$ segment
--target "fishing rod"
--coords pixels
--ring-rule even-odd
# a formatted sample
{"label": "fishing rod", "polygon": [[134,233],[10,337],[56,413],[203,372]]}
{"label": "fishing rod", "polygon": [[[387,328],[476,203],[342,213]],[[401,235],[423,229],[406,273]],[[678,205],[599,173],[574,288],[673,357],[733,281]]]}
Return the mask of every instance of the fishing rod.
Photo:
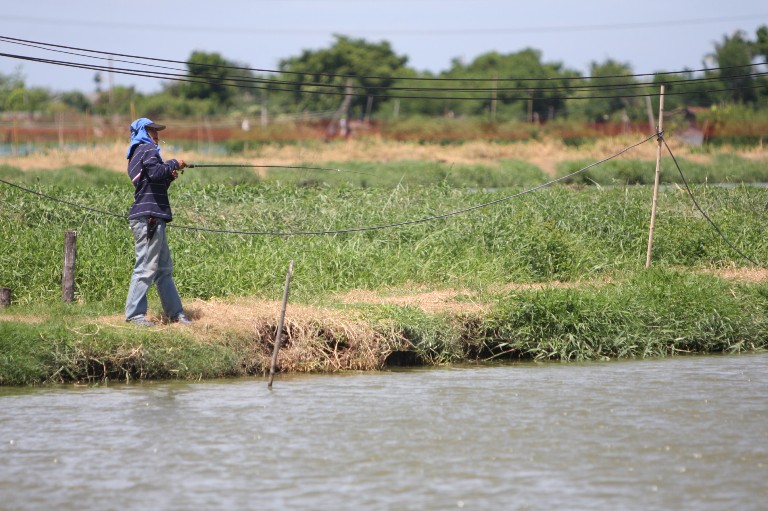
{"label": "fishing rod", "polygon": [[242,164],[238,163],[230,164],[221,164],[217,163],[207,164],[202,164],[190,163],[187,168],[251,168],[284,169],[312,170],[342,173],[351,173],[375,177],[379,177],[374,174],[356,171],[333,168],[316,167],[308,166],[256,164]]}

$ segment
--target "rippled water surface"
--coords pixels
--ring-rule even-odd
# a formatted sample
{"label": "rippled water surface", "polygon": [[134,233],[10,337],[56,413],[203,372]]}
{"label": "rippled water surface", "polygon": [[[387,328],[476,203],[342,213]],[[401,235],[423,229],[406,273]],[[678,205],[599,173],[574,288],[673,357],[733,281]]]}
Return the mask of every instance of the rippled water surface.
{"label": "rippled water surface", "polygon": [[0,388],[0,509],[190,510],[201,509],[443,510],[448,509],[691,510],[764,510],[768,503],[768,354],[729,357],[696,357],[646,361],[453,368],[323,376],[278,376],[271,392],[262,379],[182,384],[164,383],[100,387]]}

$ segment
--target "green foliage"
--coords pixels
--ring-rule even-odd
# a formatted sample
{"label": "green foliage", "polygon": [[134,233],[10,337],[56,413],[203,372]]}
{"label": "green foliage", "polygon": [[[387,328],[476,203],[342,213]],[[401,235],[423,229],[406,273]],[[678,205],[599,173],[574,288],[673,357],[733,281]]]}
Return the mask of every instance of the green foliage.
{"label": "green foliage", "polygon": [[136,91],[134,87],[114,86],[107,91],[98,93],[94,105],[94,113],[103,115],[118,114],[128,116],[131,112],[131,106],[139,102],[144,96]]}
{"label": "green foliage", "polygon": [[426,313],[417,308],[411,307],[382,306],[370,307],[364,311],[366,320],[373,323],[387,338],[399,338],[407,344],[401,347],[401,351],[411,351],[419,364],[439,365],[459,361],[462,355],[461,335],[456,326],[443,317]]}
{"label": "green foliage", "polygon": [[469,348],[474,357],[494,357],[569,360],[586,360],[637,357],[654,357],[687,353],[736,353],[744,350],[765,349],[768,329],[765,313],[768,304],[764,290],[732,285],[716,277],[664,269],[654,269],[637,273],[621,284],[575,289],[547,289],[529,292],[514,292],[500,298],[496,307],[476,331],[470,331]]}
{"label": "green foliage", "polygon": [[210,53],[199,51],[194,51],[187,61],[188,73],[187,77],[189,81],[184,83],[180,88],[183,96],[190,99],[212,100],[225,105],[229,103],[234,93],[231,84],[236,83],[230,80],[243,74],[239,70],[237,74],[231,67],[236,67],[234,63],[227,60],[218,53]]}
{"label": "green foliage", "polygon": [[[513,53],[485,52],[466,64],[456,57],[448,70],[438,73],[424,72],[407,67],[408,56],[396,55],[388,41],[373,42],[338,35],[328,48],[303,51],[300,55],[284,58],[278,66],[282,74],[266,73],[259,75],[217,53],[195,51],[190,55],[184,80],[166,82],[161,92],[143,97],[131,88],[117,86],[108,91],[101,90],[101,73],[97,74],[98,96],[92,105],[82,93],[53,94],[45,89],[26,89],[21,74],[0,75],[0,110],[51,113],[70,110],[82,111],[89,107],[94,114],[129,114],[132,102],[137,109],[152,116],[175,117],[209,115],[256,116],[266,107],[270,116],[308,113],[324,115],[340,110],[352,117],[373,116],[396,119],[418,116],[473,117],[492,122],[525,121],[531,116],[543,122],[564,119],[595,122],[632,120],[645,121],[647,113],[644,97],[628,97],[656,91],[661,83],[667,85],[667,110],[690,106],[743,104],[762,109],[768,89],[768,78],[756,75],[752,62],[768,59],[768,27],[760,26],[753,39],[744,31],[725,36],[704,59],[708,66],[722,67],[702,74],[684,70],[678,74],[657,73],[649,84],[632,79],[632,65],[607,58],[602,62],[592,61],[587,77],[556,62],[543,62],[541,52],[530,47]],[[444,81],[416,81],[412,78],[450,78]],[[707,82],[685,83],[700,78],[712,80]],[[609,99],[590,96],[626,95]],[[138,108],[143,101],[147,108]],[[599,85],[609,88],[590,88]]]}
{"label": "green foliage", "polygon": [[197,379],[239,375],[243,362],[238,354],[223,344],[197,342],[181,333],[169,335],[128,326],[132,331],[128,340],[121,329],[113,328],[101,329],[95,325],[79,324],[77,328],[68,328],[62,321],[52,321],[40,324],[28,324],[11,321],[0,321],[0,385],[22,385],[76,381],[84,382],[123,381],[142,379]]}
{"label": "green foliage", "polygon": [[[768,181],[768,170],[762,162],[745,159],[736,155],[718,155],[707,163],[701,163],[681,158],[677,159],[686,181],[690,184],[723,183],[758,183]],[[653,184],[655,179],[655,161],[632,159],[613,159],[566,180],[571,183],[606,185],[616,185]],[[671,159],[665,158],[662,163],[661,183],[673,183],[682,184],[683,180],[677,167]],[[587,160],[574,160],[558,163],[557,174],[563,176],[573,173],[593,163]]]}
{"label": "green foliage", "polygon": [[[402,76],[408,58],[394,54],[389,42],[370,43],[362,39],[354,39],[340,35],[335,35],[335,42],[330,48],[319,50],[304,50],[300,56],[282,60],[279,66],[287,81],[298,82],[294,86],[293,99],[299,111],[306,110],[317,111],[338,109],[343,100],[350,101],[348,110],[352,115],[363,116],[368,109],[368,95],[386,96],[396,76]],[[337,94],[311,94],[312,91],[335,91]],[[380,107],[378,99],[371,106],[371,111],[375,112]],[[349,88],[355,92],[356,96],[342,96]]]}
{"label": "green foliage", "polygon": [[86,96],[86,95],[79,91],[64,92],[58,96],[58,100],[67,107],[75,111],[83,113],[87,111],[91,106],[91,102]]}
{"label": "green foliage", "polygon": [[[567,101],[568,110],[576,119],[583,119],[593,122],[604,122],[610,120],[619,121],[616,116],[623,113],[628,118],[639,119],[644,111],[645,105],[640,103],[637,98],[628,98],[620,97],[628,84],[638,83],[635,79],[627,76],[633,73],[630,63],[622,63],[611,59],[607,59],[601,63],[593,61],[590,66],[589,75],[592,79],[583,80],[584,85],[599,87],[594,89],[585,89],[573,95],[580,99],[571,99]],[[630,94],[634,94],[636,90],[629,88]],[[593,96],[618,96],[616,97],[595,97]],[[579,85],[574,82],[569,85]],[[611,86],[616,87],[612,91]]]}
{"label": "green foliage", "polygon": [[757,98],[757,92],[754,87],[755,79],[749,66],[753,63],[754,52],[753,43],[749,40],[747,34],[742,31],[738,31],[731,36],[726,35],[721,43],[716,43],[714,53],[710,56],[720,69],[707,74],[718,77],[721,88],[728,89],[715,94],[715,98],[729,99],[737,103],[753,103]]}
{"label": "green foliage", "polygon": [[[540,51],[529,48],[515,53],[503,54],[496,52],[489,52],[479,56],[466,66],[456,58],[452,63],[451,69],[441,75],[442,78],[449,78],[457,80],[435,84],[439,91],[439,87],[459,89],[481,89],[481,91],[469,93],[446,90],[446,96],[453,97],[477,98],[473,100],[447,99],[435,102],[445,111],[451,113],[486,117],[491,114],[492,108],[496,109],[493,119],[498,121],[527,119],[530,105],[532,111],[542,121],[565,115],[565,101],[561,99],[562,93],[555,88],[571,85],[569,79],[578,77],[578,72],[562,68],[562,63],[542,63]],[[528,94],[530,89],[540,89],[533,95]],[[551,93],[541,89],[552,89]],[[495,105],[492,101],[495,95],[496,100]]]}

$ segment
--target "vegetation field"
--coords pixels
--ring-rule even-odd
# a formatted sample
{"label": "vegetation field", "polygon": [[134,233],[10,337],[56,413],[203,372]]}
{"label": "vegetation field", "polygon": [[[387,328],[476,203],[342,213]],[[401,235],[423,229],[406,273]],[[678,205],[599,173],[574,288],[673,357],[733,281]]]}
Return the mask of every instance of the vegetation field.
{"label": "vegetation field", "polygon": [[[288,262],[295,264],[286,324],[286,344],[279,358],[282,371],[326,371],[381,368],[392,364],[433,364],[527,359],[572,360],[661,356],[688,353],[730,353],[765,349],[768,338],[768,241],[764,233],[768,200],[766,156],[762,149],[711,154],[681,148],[678,160],[696,199],[721,232],[714,229],[693,203],[668,155],[665,159],[650,269],[645,269],[656,141],[562,182],[535,188],[612,154],[624,142],[618,139],[596,147],[554,149],[558,144],[471,144],[461,147],[385,144],[372,140],[317,147],[268,148],[238,158],[305,168],[190,168],[171,188],[174,221],[169,232],[175,279],[194,325],[187,329],[171,323],[145,330],[125,323],[121,314],[133,262],[133,242],[125,218],[133,193],[110,148],[98,148],[78,164],[63,153],[7,159],[0,172],[0,286],[12,289],[13,305],[0,310],[0,384],[175,378],[204,378],[263,373],[268,369]],[[65,230],[77,230],[76,304],[61,304],[63,240]],[[150,292],[150,313],[161,320],[158,299]],[[209,155],[193,154],[189,161],[217,160]],[[233,158],[218,158],[219,163],[238,162]]]}

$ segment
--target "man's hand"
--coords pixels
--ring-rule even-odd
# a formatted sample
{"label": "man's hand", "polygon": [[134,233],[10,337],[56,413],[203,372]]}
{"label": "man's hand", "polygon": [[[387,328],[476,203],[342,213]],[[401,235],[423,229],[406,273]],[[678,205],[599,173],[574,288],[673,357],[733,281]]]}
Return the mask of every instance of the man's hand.
{"label": "man's hand", "polygon": [[179,173],[183,174],[183,169],[189,167],[189,166],[184,160],[180,159],[178,160],[177,161],[179,166],[178,169],[174,170],[171,175],[171,181],[172,181],[178,178]]}

